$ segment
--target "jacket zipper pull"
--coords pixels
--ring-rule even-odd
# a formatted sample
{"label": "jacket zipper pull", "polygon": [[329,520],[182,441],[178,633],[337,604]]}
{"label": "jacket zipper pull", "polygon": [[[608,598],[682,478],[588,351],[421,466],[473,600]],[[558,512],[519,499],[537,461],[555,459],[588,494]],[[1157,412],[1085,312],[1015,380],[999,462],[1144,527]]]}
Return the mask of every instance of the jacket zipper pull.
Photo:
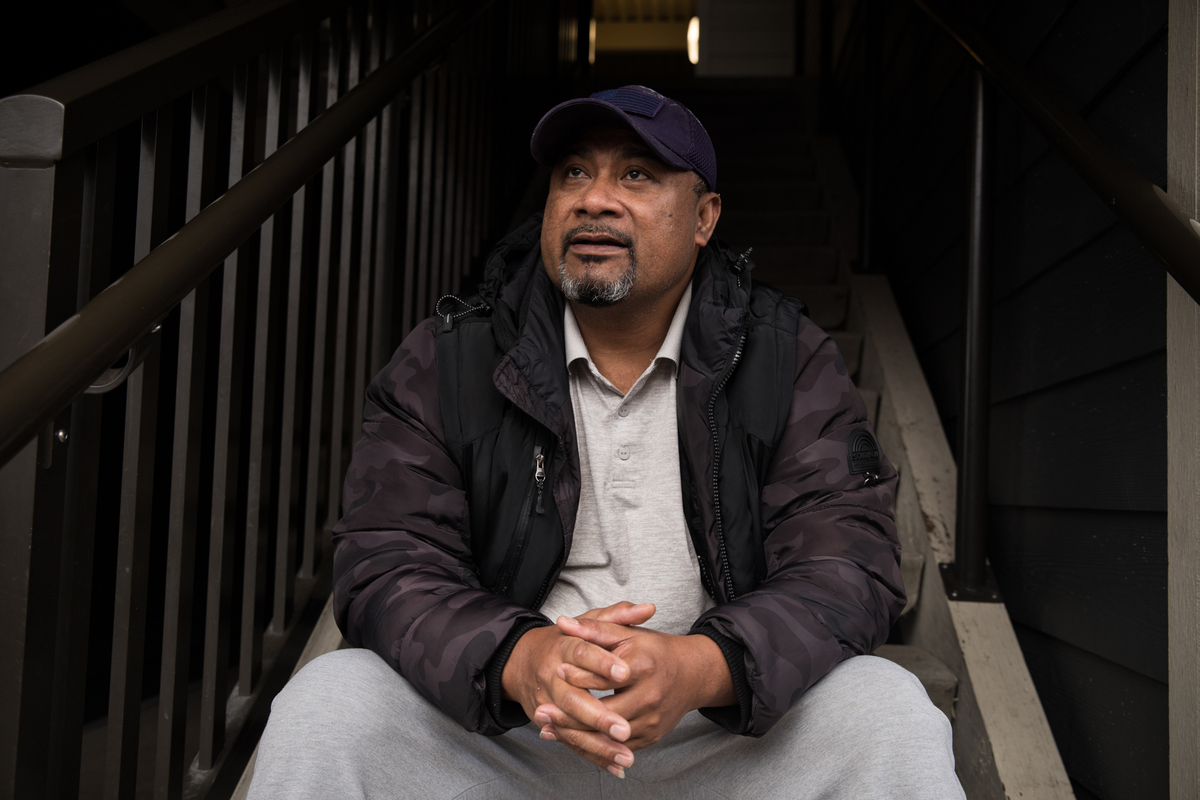
{"label": "jacket zipper pull", "polygon": [[535,481],[537,485],[536,513],[540,515],[544,514],[543,492],[545,481],[545,458],[543,454],[539,452],[535,458]]}

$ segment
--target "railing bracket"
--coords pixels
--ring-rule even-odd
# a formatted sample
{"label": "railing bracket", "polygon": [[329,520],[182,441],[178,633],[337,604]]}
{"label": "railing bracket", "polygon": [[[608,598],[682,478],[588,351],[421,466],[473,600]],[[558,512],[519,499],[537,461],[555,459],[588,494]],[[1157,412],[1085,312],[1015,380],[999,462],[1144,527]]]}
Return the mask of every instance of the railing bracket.
{"label": "railing bracket", "polygon": [[947,596],[950,600],[962,602],[1000,603],[1004,602],[989,564],[985,566],[984,580],[981,586],[975,587],[968,586],[959,579],[956,563],[939,563],[939,569]]}
{"label": "railing bracket", "polygon": [[[84,390],[83,394],[104,394],[112,391],[121,386],[145,358],[149,351],[152,337],[161,331],[161,323],[156,323],[149,332],[137,340],[128,352],[125,364],[121,367],[111,367],[99,376],[96,381]],[[60,435],[65,435],[66,431],[60,431]]]}

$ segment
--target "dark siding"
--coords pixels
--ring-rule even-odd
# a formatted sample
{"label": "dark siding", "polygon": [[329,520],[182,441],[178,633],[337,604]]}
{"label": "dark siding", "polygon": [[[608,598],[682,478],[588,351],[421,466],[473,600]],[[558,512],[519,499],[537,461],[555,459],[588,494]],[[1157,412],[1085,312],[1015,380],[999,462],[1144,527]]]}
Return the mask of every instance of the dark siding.
{"label": "dark siding", "polygon": [[1038,675],[1038,690],[1069,775],[1097,797],[1143,800],[1168,797],[1168,734],[1166,725],[1168,697],[1166,685],[1028,627],[1018,624],[1015,631],[1032,673]]}
{"label": "dark siding", "polygon": [[[1163,798],[1167,797],[1166,464],[1165,286],[1163,269],[1011,103],[1000,97],[997,106],[994,278],[990,558],[1078,798]],[[970,66],[959,48],[906,0],[887,6],[876,196],[875,268],[887,271],[953,447],[959,403]],[[1160,187],[1166,181],[1166,0],[973,0],[962,5],[997,48],[1020,61],[1076,109],[1104,138]],[[850,153],[862,152],[853,101],[843,100],[839,131]],[[843,75],[842,94],[853,98],[858,78]]]}
{"label": "dark siding", "polygon": [[1167,680],[1166,554],[1161,529],[1165,522],[1162,514],[1150,512],[1124,513],[998,506],[993,509],[994,542],[992,564],[1006,591],[1006,605],[1013,620],[1162,682]]}
{"label": "dark siding", "polygon": [[[993,309],[994,323],[1001,340],[993,351],[993,397],[996,403],[1066,380],[1102,370],[1105,366],[1159,351],[1165,339],[1165,271],[1124,226],[1116,225],[1017,293],[999,301]],[[1070,304],[1064,308],[1064,297],[1070,297]]]}
{"label": "dark siding", "polygon": [[1165,353],[1160,352],[992,406],[989,496],[991,503],[1003,505],[1130,511],[1166,511],[1166,420]]}

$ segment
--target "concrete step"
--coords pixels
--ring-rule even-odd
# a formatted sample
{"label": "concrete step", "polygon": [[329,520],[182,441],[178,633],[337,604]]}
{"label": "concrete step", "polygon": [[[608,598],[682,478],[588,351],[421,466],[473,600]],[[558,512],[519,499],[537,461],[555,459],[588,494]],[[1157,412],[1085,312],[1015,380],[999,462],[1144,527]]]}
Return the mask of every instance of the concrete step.
{"label": "concrete step", "polygon": [[875,651],[874,655],[891,661],[906,669],[917,677],[921,682],[934,705],[953,722],[955,702],[957,697],[957,677],[947,666],[923,649],[909,645],[883,645]]}

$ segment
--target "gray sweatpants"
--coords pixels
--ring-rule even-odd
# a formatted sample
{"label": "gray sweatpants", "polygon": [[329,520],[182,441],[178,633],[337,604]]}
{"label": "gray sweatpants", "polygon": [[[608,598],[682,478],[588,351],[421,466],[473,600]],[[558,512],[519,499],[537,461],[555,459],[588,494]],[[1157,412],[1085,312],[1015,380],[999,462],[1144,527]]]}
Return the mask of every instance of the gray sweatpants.
{"label": "gray sweatpants", "polygon": [[321,656],[300,671],[277,697],[261,743],[249,800],[272,798],[433,798],[587,800],[594,798],[749,798],[756,800],[779,798],[964,798],[954,771],[950,723],[931,703],[917,678],[884,659],[867,656],[845,661],[803,695],[793,709],[761,739],[732,735],[693,711],[660,743],[637,752],[624,781],[594,766],[559,743],[542,740],[533,723],[495,738],[468,733],[417,693],[375,654],[366,650],[345,650]]}

